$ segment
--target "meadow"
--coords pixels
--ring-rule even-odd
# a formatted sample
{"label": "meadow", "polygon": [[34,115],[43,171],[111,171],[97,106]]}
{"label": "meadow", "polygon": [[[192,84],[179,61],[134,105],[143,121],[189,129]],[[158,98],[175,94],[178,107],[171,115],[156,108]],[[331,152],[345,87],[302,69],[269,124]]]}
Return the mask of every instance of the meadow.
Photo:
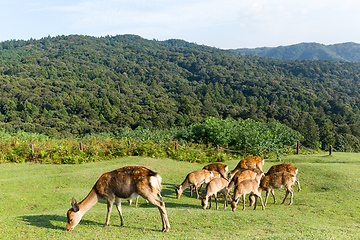
{"label": "meadow", "polygon": [[[303,191],[297,193],[297,186],[294,186],[294,204],[289,206],[289,199],[282,206],[281,201],[285,194],[284,189],[275,191],[278,203],[274,205],[271,196],[264,212],[259,205],[255,211],[247,202],[245,211],[241,210],[241,200],[236,211],[232,213],[231,208],[223,209],[223,199],[220,203],[219,210],[215,210],[215,203],[211,209],[203,210],[200,201],[193,197],[189,198],[189,189],[177,200],[173,185],[182,183],[187,173],[201,168],[207,164],[183,162],[175,160],[133,156],[80,164],[0,163],[0,239],[156,239],[305,239],[359,239],[360,226],[359,207],[360,194],[359,190],[360,182],[358,175],[360,168],[359,154],[334,152],[332,156],[324,153],[313,155],[295,155],[282,157],[282,162],[291,163],[299,168],[298,176]],[[73,196],[80,202],[86,196],[102,173],[128,165],[143,165],[159,173],[163,180],[162,196],[165,202],[171,228],[168,233],[161,232],[161,221],[158,209],[152,205],[147,205],[144,199],[140,198],[138,207],[133,203],[130,207],[127,201],[123,201],[122,206],[125,226],[121,227],[118,213],[114,207],[109,226],[104,228],[106,213],[106,203],[102,200],[87,212],[78,226],[71,232],[66,232],[66,212],[70,207],[70,201]],[[265,159],[264,171],[266,171],[273,165],[281,163],[276,159]],[[225,161],[231,171],[240,159]]]}

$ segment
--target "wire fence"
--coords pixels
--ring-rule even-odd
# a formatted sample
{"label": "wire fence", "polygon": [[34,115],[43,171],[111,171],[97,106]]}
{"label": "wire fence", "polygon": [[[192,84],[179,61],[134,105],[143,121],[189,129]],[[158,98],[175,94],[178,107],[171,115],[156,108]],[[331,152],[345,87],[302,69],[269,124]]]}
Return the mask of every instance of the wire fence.
{"label": "wire fence", "polygon": [[[143,146],[133,143],[129,140],[128,142],[122,145],[116,147],[110,148],[97,148],[87,145],[82,142],[68,149],[69,150],[73,150],[78,149],[83,152],[85,147],[86,148],[101,151],[112,151],[126,147],[128,147],[130,151],[132,150],[131,146],[140,147]],[[197,152],[201,152],[216,151],[221,150],[227,152],[238,153],[242,153],[247,151],[246,149],[242,150],[237,150],[225,148],[218,145],[215,147],[207,149],[195,149],[184,146],[179,144],[180,143],[175,142],[173,147],[176,151],[179,147],[185,150]],[[55,152],[60,151],[59,149],[52,149],[36,147],[35,144],[30,144],[30,147],[23,150],[15,153],[5,154],[0,154],[0,157],[6,157],[16,155],[20,155],[20,154],[31,150],[31,152],[34,156],[35,150],[39,150]],[[304,149],[311,152],[318,152],[308,148],[304,146],[298,141],[292,145],[285,147],[277,149],[275,150],[280,151],[285,150],[294,147],[296,147],[297,154],[300,154],[300,148]],[[329,146],[328,150],[322,150],[325,151],[329,151],[330,156],[333,151],[337,151],[331,146]],[[163,148],[169,148],[169,146],[163,146]]]}

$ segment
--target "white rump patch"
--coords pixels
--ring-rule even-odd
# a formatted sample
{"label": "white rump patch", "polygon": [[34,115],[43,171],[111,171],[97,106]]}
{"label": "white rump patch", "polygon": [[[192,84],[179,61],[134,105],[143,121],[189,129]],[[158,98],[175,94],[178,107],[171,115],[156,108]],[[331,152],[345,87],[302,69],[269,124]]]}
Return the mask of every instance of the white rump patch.
{"label": "white rump patch", "polygon": [[162,179],[161,179],[160,175],[155,175],[157,176],[151,176],[149,180],[150,184],[153,189],[157,189],[155,190],[161,191],[161,183]]}

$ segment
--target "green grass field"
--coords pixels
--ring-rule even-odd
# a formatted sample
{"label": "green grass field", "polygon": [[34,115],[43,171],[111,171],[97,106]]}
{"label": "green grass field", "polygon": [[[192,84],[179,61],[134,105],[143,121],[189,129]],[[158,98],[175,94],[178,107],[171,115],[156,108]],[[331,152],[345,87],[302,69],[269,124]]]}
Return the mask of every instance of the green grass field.
{"label": "green grass field", "polygon": [[[360,195],[360,180],[358,176],[360,171],[360,154],[334,153],[332,157],[325,154],[282,157],[284,162],[293,164],[299,168],[298,176],[303,191],[297,193],[297,186],[294,186],[294,205],[288,206],[289,199],[284,205],[280,204],[285,193],[284,189],[275,191],[278,203],[274,205],[271,196],[264,212],[259,205],[255,212],[247,203],[245,212],[241,210],[241,200],[236,211],[232,212],[230,207],[224,210],[222,199],[219,210],[215,210],[215,203],[212,209],[203,210],[199,199],[189,197],[189,188],[184,193],[179,200],[175,198],[174,184],[181,184],[188,172],[203,168],[204,164],[182,162],[166,159],[157,159],[138,157],[125,157],[109,161],[90,163],[79,165],[60,165],[25,163],[21,164],[6,163],[0,165],[1,172],[0,181],[0,239],[160,239],[314,239],[360,239],[360,209],[359,205]],[[144,165],[160,173],[163,179],[163,189],[162,193],[171,226],[170,232],[163,234],[159,211],[155,206],[146,204],[144,199],[140,199],[138,208],[123,201],[124,227],[120,227],[120,221],[116,208],[113,209],[109,227],[104,228],[106,213],[106,202],[100,202],[87,212],[78,226],[71,232],[66,232],[66,212],[70,207],[71,198],[75,197],[79,202],[83,199],[103,172],[130,165]],[[275,160],[265,159],[264,171],[267,171],[271,166],[280,163]],[[226,162],[231,170],[236,166],[238,160]]]}

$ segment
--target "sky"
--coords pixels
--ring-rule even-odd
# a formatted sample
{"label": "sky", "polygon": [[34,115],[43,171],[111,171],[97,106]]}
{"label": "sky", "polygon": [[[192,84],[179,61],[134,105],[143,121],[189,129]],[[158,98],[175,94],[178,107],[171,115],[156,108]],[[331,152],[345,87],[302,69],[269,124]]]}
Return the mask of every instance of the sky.
{"label": "sky", "polygon": [[0,42],[14,39],[18,40],[41,39],[42,37],[74,34],[94,36],[111,36],[127,34],[133,34],[152,40],[180,39],[198,44],[225,49],[286,46],[303,42],[315,42],[327,45],[346,42],[353,42],[360,43],[360,0],[354,0],[105,0],[0,0]]}

